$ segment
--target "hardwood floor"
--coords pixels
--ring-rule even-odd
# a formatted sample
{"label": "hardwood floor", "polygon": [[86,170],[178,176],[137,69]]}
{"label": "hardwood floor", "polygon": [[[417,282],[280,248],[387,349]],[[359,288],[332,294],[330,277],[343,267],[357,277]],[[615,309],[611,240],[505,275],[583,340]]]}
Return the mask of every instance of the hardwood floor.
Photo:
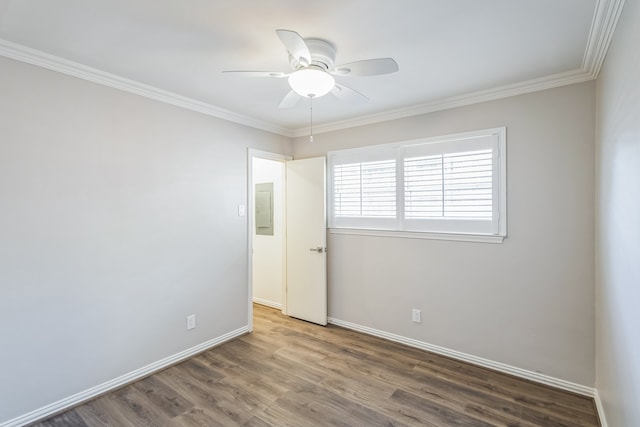
{"label": "hardwood floor", "polygon": [[254,332],[219,346],[185,362],[89,402],[36,425],[41,427],[58,426],[297,426],[331,425],[348,426],[557,426],[599,426],[592,399],[575,395],[402,345],[333,326],[322,327],[286,317],[267,307],[255,306]]}

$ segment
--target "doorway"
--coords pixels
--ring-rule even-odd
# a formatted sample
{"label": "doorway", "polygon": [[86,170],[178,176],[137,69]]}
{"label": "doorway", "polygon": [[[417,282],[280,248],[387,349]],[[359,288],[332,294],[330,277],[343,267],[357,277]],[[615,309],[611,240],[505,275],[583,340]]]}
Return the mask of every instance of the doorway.
{"label": "doorway", "polygon": [[293,160],[287,156],[250,149],[248,157],[248,288],[248,330],[253,331],[253,306],[254,302],[277,308],[284,314],[322,325],[327,325],[326,219],[326,159],[322,157]]}
{"label": "doorway", "polygon": [[250,291],[249,306],[249,329],[253,330],[253,302],[278,309],[286,315],[286,229],[285,206],[286,160],[292,160],[290,156],[250,149],[248,157],[249,183],[248,187],[249,237],[249,287]]}

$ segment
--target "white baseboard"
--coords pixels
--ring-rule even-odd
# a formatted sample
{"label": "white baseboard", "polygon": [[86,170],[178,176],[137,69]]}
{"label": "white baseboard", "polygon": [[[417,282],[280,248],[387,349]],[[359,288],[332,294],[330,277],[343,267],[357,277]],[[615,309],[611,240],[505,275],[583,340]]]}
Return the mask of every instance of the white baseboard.
{"label": "white baseboard", "polygon": [[[112,390],[116,389],[187,359],[193,356],[248,332],[248,327],[244,326],[228,333],[121,376],[10,420],[0,423],[0,427],[18,427],[41,420],[90,400]],[[405,337],[330,317],[328,323],[435,353],[540,383],[594,398],[595,404],[602,427],[608,427],[602,403],[597,389],[592,388],[512,366]],[[254,302],[265,305],[275,306],[261,301],[254,298]]]}
{"label": "white baseboard", "polygon": [[608,427],[608,422],[607,424],[604,408],[598,391],[596,387],[594,395],[594,399],[601,427]]}
{"label": "white baseboard", "polygon": [[176,364],[211,348],[244,334],[248,332],[248,327],[245,326],[225,334],[143,367],[106,382],[83,391],[10,420],[0,423],[0,427],[18,427],[41,420],[90,400],[105,393],[136,381],[156,372]]}
{"label": "white baseboard", "polygon": [[442,347],[402,336],[341,320],[329,317],[328,322],[335,325],[392,341],[453,358],[459,360],[536,382],[572,392],[585,396],[594,398],[595,393],[595,389],[571,382],[498,362]]}
{"label": "white baseboard", "polygon": [[282,304],[280,303],[273,302],[265,299],[253,297],[253,302],[262,305],[270,307],[281,310],[282,308]]}

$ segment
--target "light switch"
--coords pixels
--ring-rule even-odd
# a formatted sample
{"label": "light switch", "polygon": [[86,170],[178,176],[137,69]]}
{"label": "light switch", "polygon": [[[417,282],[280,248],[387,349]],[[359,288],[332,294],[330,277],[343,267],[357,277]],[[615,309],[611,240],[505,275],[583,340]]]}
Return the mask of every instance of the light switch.
{"label": "light switch", "polygon": [[241,204],[242,205],[238,205],[238,216],[245,216],[246,208],[245,210],[245,205]]}

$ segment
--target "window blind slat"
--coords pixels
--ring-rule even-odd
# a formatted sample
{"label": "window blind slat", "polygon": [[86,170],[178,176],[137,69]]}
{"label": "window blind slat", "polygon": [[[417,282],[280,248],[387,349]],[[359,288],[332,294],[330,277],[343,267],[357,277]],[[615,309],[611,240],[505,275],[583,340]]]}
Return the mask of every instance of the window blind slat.
{"label": "window blind slat", "polygon": [[444,218],[491,219],[493,206],[492,193],[492,164],[493,158],[492,149],[457,153],[449,153],[404,159],[404,190],[405,198],[404,202],[405,216],[413,219],[428,218]]}
{"label": "window blind slat", "polygon": [[334,216],[339,217],[373,217],[394,218],[396,214],[396,172],[395,160],[378,161],[343,164],[334,166]]}

